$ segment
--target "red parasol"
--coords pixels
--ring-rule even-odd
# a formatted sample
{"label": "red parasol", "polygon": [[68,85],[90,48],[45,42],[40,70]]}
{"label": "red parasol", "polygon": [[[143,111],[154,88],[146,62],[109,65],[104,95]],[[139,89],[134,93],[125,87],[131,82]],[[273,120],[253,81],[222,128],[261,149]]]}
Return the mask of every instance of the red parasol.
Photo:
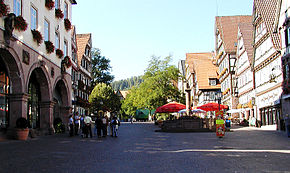
{"label": "red parasol", "polygon": [[216,103],[208,103],[198,107],[197,108],[197,109],[201,109],[205,111],[216,111],[224,109],[226,109],[229,107],[226,105],[224,105]]}
{"label": "red parasol", "polygon": [[181,110],[186,108],[186,105],[179,103],[175,102],[171,102],[171,103],[166,104],[157,108],[155,112],[156,113],[170,113],[177,112]]}

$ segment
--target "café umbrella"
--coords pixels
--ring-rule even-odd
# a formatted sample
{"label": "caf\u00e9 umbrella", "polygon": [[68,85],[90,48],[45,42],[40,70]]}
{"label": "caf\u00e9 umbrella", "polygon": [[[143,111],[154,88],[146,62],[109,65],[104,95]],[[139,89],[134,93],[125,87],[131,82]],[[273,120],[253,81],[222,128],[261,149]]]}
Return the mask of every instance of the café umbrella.
{"label": "caf\u00e9 umbrella", "polygon": [[157,108],[155,112],[156,113],[170,113],[177,112],[181,110],[186,108],[186,105],[179,103],[175,102],[171,102],[171,103],[166,104]]}
{"label": "caf\u00e9 umbrella", "polygon": [[197,107],[197,109],[200,109],[206,111],[216,111],[226,109],[229,107],[226,105],[224,105],[216,103],[208,103],[206,104],[205,104],[201,106]]}

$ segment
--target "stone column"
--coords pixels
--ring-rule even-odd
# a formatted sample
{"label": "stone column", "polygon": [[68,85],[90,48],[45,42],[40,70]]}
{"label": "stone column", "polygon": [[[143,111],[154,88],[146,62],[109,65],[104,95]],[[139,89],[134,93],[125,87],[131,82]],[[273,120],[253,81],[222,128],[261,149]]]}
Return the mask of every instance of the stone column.
{"label": "stone column", "polygon": [[41,102],[39,106],[40,106],[40,129],[44,131],[45,134],[53,134],[54,130],[53,123],[54,118],[53,115],[53,110],[55,102],[51,101],[47,101],[45,102]]}
{"label": "stone column", "polygon": [[16,125],[16,120],[20,117],[28,118],[27,117],[27,104],[29,95],[25,93],[21,93],[19,94],[10,94],[9,97],[10,106],[9,109],[10,114],[9,119],[9,128],[14,128]]}

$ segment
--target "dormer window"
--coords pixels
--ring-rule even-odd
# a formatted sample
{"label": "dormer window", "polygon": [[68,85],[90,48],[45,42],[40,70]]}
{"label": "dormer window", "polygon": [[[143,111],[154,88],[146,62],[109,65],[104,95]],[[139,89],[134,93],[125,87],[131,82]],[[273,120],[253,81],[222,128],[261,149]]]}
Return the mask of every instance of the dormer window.
{"label": "dormer window", "polygon": [[212,86],[216,86],[217,84],[217,79],[215,78],[210,78],[209,81],[209,85]]}

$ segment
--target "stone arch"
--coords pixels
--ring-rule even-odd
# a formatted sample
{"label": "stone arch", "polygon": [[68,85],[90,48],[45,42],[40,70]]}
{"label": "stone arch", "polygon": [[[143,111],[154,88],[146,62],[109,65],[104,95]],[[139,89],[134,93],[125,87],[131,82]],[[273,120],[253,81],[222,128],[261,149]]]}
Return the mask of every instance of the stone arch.
{"label": "stone arch", "polygon": [[71,100],[68,83],[67,82],[63,76],[58,76],[60,77],[56,78],[55,83],[53,89],[53,98],[54,102],[53,115],[53,120],[58,119],[60,118],[63,123],[64,121],[64,124],[67,124],[69,115],[71,110]]}
{"label": "stone arch", "polygon": [[51,84],[49,76],[47,71],[44,65],[44,62],[40,61],[39,62],[32,65],[29,71],[27,76],[26,87],[25,87],[28,94],[28,102],[27,119],[29,120],[29,124],[31,128],[42,129],[50,129],[52,126],[52,106],[53,104],[52,99]]}
{"label": "stone arch", "polygon": [[16,119],[23,116],[24,117],[26,116],[27,104],[27,96],[24,89],[24,74],[20,59],[18,55],[15,51],[14,49],[10,48],[8,49],[0,48],[0,63],[2,63],[5,68],[5,70],[9,79],[9,90],[8,101],[8,105],[6,109],[9,110],[7,116],[8,123],[7,128],[11,128],[15,127]]}

